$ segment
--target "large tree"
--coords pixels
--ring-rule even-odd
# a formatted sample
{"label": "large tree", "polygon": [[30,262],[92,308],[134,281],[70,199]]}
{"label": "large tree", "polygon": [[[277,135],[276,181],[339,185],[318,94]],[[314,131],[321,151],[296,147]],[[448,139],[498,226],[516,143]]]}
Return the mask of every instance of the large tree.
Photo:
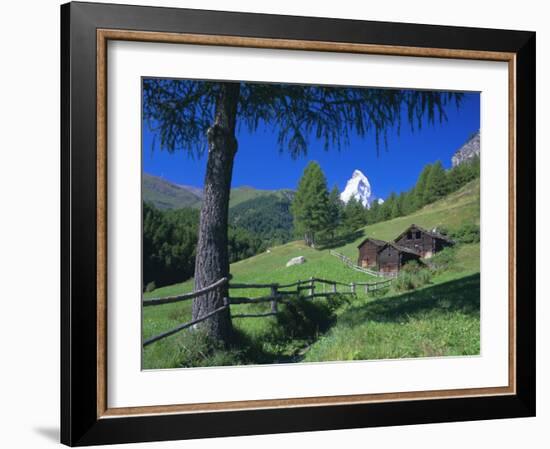
{"label": "large tree", "polygon": [[[195,289],[201,289],[230,274],[227,241],[228,204],[234,158],[238,147],[236,135],[237,126],[242,126],[253,132],[261,126],[272,126],[276,133],[280,149],[296,157],[307,154],[309,138],[322,139],[326,149],[337,149],[348,144],[352,136],[364,137],[373,132],[378,147],[379,138],[385,139],[389,130],[400,126],[403,115],[412,127],[421,126],[425,116],[432,123],[437,115],[440,120],[445,118],[445,105],[451,101],[460,103],[461,95],[456,93],[386,89],[378,89],[239,82],[217,82],[150,78],[143,81],[143,118],[158,135],[160,148],[171,152],[181,150],[200,156],[208,149],[207,165],[204,183],[204,196],[201,212],[195,270]],[[222,305],[229,291],[224,287],[195,299],[193,303],[193,318],[198,318]],[[228,342],[231,335],[231,321],[228,312],[203,321],[202,325],[212,337]]]}
{"label": "large tree", "polygon": [[327,188],[326,178],[317,162],[312,161],[307,165],[299,182],[298,187],[291,206],[291,210],[293,215],[295,230],[299,233],[304,236],[304,240],[307,246],[315,247],[316,235],[320,232],[326,229],[329,218],[329,196]]}
{"label": "large tree", "polygon": [[330,192],[328,198],[328,207],[327,214],[326,233],[330,235],[333,240],[337,229],[339,228],[341,224],[344,206],[340,198],[340,192],[336,184]]}

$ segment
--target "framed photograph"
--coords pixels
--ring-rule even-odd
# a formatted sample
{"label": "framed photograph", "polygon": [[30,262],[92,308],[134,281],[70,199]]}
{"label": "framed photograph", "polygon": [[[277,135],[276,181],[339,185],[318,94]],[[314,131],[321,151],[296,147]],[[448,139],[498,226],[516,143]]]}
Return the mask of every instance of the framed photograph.
{"label": "framed photograph", "polygon": [[61,440],[71,446],[535,416],[535,33],[530,32],[71,2],[61,7],[62,159]]}

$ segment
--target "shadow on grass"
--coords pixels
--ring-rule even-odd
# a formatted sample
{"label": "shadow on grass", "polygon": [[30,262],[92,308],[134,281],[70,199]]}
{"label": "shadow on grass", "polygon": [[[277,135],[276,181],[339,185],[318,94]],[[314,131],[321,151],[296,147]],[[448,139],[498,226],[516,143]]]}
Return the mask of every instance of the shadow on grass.
{"label": "shadow on grass", "polygon": [[329,241],[323,241],[318,245],[318,249],[323,250],[328,249],[332,249],[340,247],[352,242],[358,239],[364,235],[364,233],[361,229],[356,231],[350,232],[345,234],[336,236]]}
{"label": "shadow on grass", "polygon": [[364,305],[351,308],[338,318],[339,325],[353,326],[362,324],[366,321],[387,322],[404,322],[435,310],[445,313],[456,311],[469,315],[480,315],[480,275],[476,274],[462,278],[389,298],[381,298]]}
{"label": "shadow on grass", "polygon": [[265,334],[261,341],[252,338],[235,328],[230,350],[238,351],[243,364],[259,364],[290,363],[300,361],[303,357],[302,350],[317,339],[320,335],[326,332],[336,321],[335,309],[349,300],[345,295],[337,295],[313,301],[295,297],[282,307],[270,332]]}

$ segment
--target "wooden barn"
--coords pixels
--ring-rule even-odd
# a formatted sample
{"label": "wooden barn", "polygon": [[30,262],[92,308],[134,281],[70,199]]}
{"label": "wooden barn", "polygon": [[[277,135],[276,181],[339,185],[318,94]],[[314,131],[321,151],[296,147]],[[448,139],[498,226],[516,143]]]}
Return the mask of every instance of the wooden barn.
{"label": "wooden barn", "polygon": [[358,250],[359,252],[357,265],[364,268],[370,268],[378,266],[378,252],[387,242],[371,238],[367,238],[358,245]]}
{"label": "wooden barn", "polygon": [[392,242],[387,242],[377,253],[379,271],[383,273],[390,273],[394,274],[398,273],[402,266],[406,263],[413,260],[417,261],[421,258],[420,254],[411,249]]}
{"label": "wooden barn", "polygon": [[417,253],[419,253],[422,258],[429,258],[447,246],[453,245],[454,243],[451,239],[435,231],[429,231],[424,229],[417,225],[413,224],[408,228],[393,241],[398,245],[407,248]]}

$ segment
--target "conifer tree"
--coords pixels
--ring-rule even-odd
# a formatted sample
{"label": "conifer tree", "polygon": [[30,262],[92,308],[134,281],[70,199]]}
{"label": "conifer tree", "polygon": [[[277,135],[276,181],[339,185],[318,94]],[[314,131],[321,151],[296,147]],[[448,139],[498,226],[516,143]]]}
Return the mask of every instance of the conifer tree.
{"label": "conifer tree", "polygon": [[420,174],[414,189],[414,193],[412,201],[415,210],[419,209],[426,204],[424,201],[425,192],[427,180],[430,174],[432,166],[431,164],[427,164],[423,169]]}
{"label": "conifer tree", "polygon": [[390,195],[380,207],[380,210],[378,216],[378,221],[384,221],[388,220],[392,218],[392,212],[394,207],[395,199],[396,201],[396,196],[394,192],[393,191]]}
{"label": "conifer tree", "polygon": [[407,215],[413,212],[414,211],[412,203],[412,197],[414,189],[404,192],[400,193],[400,198],[401,214],[403,215]]}
{"label": "conifer tree", "polygon": [[361,203],[353,197],[347,202],[347,203],[344,209],[344,223],[345,227],[348,232],[352,232],[364,226],[366,220],[365,209]]}
{"label": "conifer tree", "polygon": [[326,231],[334,240],[335,233],[341,224],[342,217],[343,211],[343,204],[340,198],[340,192],[336,184],[331,191],[328,197],[328,205],[327,216]]}
{"label": "conifer tree", "polygon": [[401,193],[398,197],[394,192],[394,198],[391,213],[391,218],[396,218],[402,216],[403,214],[402,208],[403,198],[402,194]]}
{"label": "conifer tree", "polygon": [[380,208],[381,208],[380,204],[378,200],[374,200],[371,205],[367,212],[367,224],[373,224],[378,222],[379,220]]}
{"label": "conifer tree", "polygon": [[428,175],[423,195],[423,203],[428,204],[441,198],[448,193],[448,187],[446,173],[440,161],[433,164]]}
{"label": "conifer tree", "polygon": [[328,201],[329,197],[327,189],[326,179],[318,163],[313,161],[307,165],[301,178],[291,206],[293,217],[295,230],[304,236],[305,244],[314,248],[315,242],[316,234],[326,228],[328,221]]}

